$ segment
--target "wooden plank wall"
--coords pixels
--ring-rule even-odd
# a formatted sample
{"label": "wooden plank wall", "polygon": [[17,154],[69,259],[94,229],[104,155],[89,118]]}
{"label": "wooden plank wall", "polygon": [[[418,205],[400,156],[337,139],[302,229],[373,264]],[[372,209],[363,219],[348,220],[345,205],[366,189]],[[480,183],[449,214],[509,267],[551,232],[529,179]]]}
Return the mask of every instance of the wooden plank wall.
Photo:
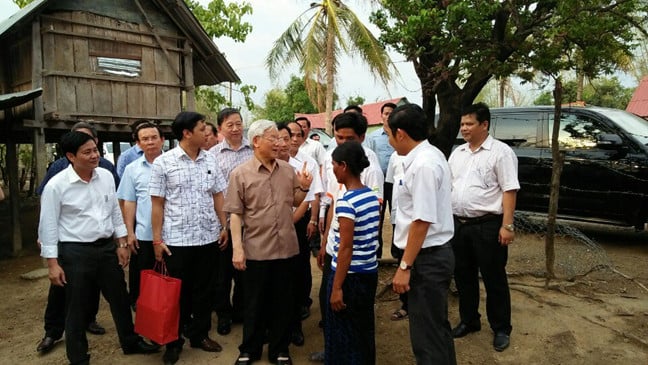
{"label": "wooden plank wall", "polygon": [[[182,109],[182,92],[185,82],[177,76],[183,74],[181,68],[182,46],[185,41],[175,29],[156,29],[171,57],[167,58],[146,25],[134,24],[103,16],[79,11],[73,12],[60,12],[42,16],[43,62],[43,98],[46,119],[89,119],[99,122],[124,126],[133,120],[140,118],[170,120]],[[97,57],[107,57],[141,60],[141,74],[138,78],[107,74],[97,67]]]}

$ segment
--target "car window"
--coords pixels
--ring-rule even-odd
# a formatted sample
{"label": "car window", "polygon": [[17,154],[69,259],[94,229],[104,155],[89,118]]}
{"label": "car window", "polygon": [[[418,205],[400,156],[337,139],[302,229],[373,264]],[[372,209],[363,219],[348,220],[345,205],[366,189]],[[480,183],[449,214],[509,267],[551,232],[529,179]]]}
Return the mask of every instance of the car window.
{"label": "car window", "polygon": [[[614,133],[614,131],[602,123],[588,116],[566,113],[562,113],[561,116],[559,136],[559,143],[561,148],[570,149],[591,149],[597,147],[597,135],[604,133]],[[551,135],[553,128],[553,123],[550,123],[549,130],[549,135]]]}
{"label": "car window", "polygon": [[514,147],[538,147],[538,129],[541,124],[541,113],[534,111],[510,113],[491,113],[492,124],[490,128],[490,133],[497,139]]}

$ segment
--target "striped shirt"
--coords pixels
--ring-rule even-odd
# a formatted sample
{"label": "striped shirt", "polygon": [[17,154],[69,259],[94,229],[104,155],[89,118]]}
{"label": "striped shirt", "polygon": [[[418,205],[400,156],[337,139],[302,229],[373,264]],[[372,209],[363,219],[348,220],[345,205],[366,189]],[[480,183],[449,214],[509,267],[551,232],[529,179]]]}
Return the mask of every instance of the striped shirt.
{"label": "striped shirt", "polygon": [[377,272],[377,260],[379,215],[380,207],[377,194],[366,186],[360,189],[346,191],[336,202],[335,215],[332,228],[335,234],[335,238],[333,258],[331,266],[334,272],[337,266],[337,259],[340,241],[339,222],[339,218],[347,218],[354,221],[353,253],[348,273],[372,273]]}
{"label": "striped shirt", "polygon": [[229,181],[229,177],[232,171],[237,167],[250,159],[253,155],[253,151],[246,139],[243,138],[241,146],[236,150],[231,147],[229,143],[225,140],[216,145],[209,150],[216,158],[217,163],[226,181]]}

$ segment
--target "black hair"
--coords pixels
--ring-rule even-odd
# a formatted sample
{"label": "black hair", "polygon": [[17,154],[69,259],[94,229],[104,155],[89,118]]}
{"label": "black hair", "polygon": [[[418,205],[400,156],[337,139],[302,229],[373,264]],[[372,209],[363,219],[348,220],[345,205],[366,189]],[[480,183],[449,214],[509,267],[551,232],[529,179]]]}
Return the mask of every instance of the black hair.
{"label": "black hair", "polygon": [[204,121],[206,117],[202,114],[195,112],[187,111],[183,111],[178,114],[175,118],[173,122],[171,127],[174,135],[179,141],[183,139],[183,131],[186,130],[193,132],[194,127],[195,128],[199,121]]}
{"label": "black hair", "polygon": [[413,104],[406,104],[400,106],[393,110],[388,119],[388,125],[393,135],[396,135],[397,128],[405,132],[415,141],[421,141],[427,139],[428,135],[428,127],[427,127],[425,114],[420,106]]}
{"label": "black hair", "polygon": [[370,165],[369,161],[361,144],[355,141],[349,141],[337,146],[332,153],[332,160],[338,163],[345,163],[353,176],[360,176],[363,170]]}
{"label": "black hair", "polygon": [[217,118],[217,126],[221,126],[225,119],[231,115],[236,114],[241,115],[239,109],[235,108],[224,108],[218,113]]}
{"label": "black hair", "polygon": [[[311,128],[311,124],[308,118],[307,118],[303,116],[295,118],[294,122],[297,122],[301,120],[305,120],[307,124],[308,128]],[[299,124],[298,122],[297,124]]]}
{"label": "black hair", "polygon": [[366,133],[368,125],[367,119],[361,114],[355,113],[340,113],[333,118],[332,123],[335,131],[345,128],[349,128],[353,129],[358,136],[362,136]]}
{"label": "black hair", "polygon": [[139,136],[138,134],[140,130],[150,128],[154,128],[158,131],[158,135],[162,138],[162,132],[159,126],[155,123],[148,121],[143,122],[145,123],[139,123],[135,129],[133,133],[135,141],[139,141]]}
{"label": "black hair", "polygon": [[146,119],[138,119],[133,122],[130,126],[132,134],[131,133],[132,140],[137,141],[137,133],[139,129],[139,126],[143,124],[149,124],[152,122]]}
{"label": "black hair", "polygon": [[487,130],[489,130],[490,126],[490,119],[491,117],[489,108],[483,101],[478,103],[474,104],[467,107],[462,110],[461,115],[462,117],[467,115],[474,114],[479,124],[484,123],[482,122],[488,121]]}
{"label": "black hair", "polygon": [[85,122],[81,121],[83,122],[78,122],[72,126],[71,131],[77,131],[80,129],[87,129],[91,132],[92,136],[92,138],[97,138],[98,134],[96,129],[92,124]]}
{"label": "black hair", "polygon": [[294,124],[298,126],[300,130],[301,134],[301,137],[304,137],[304,131],[300,124],[295,121],[290,121],[285,123],[287,124],[285,125],[289,126],[290,124]]}
{"label": "black hair", "polygon": [[81,146],[89,141],[94,141],[94,137],[84,132],[72,131],[63,135],[61,141],[60,146],[63,153],[65,156],[68,152],[76,155],[78,151]]}
{"label": "black hair", "polygon": [[385,108],[388,107],[394,109],[398,108],[397,107],[397,105],[393,103],[389,102],[382,105],[380,110],[381,114],[382,114]]}
{"label": "black hair", "polygon": [[217,134],[218,136],[218,131],[216,125],[213,124],[215,123],[209,122],[205,122],[207,128],[211,128],[212,134],[216,136]]}
{"label": "black hair", "polygon": [[357,105],[350,105],[344,108],[343,113],[346,113],[350,111],[354,111],[360,114],[363,114],[363,111],[361,107]]}
{"label": "black hair", "polygon": [[292,133],[288,125],[289,122],[278,122],[276,123],[277,129],[278,131],[285,130],[287,131],[290,137],[292,137]]}

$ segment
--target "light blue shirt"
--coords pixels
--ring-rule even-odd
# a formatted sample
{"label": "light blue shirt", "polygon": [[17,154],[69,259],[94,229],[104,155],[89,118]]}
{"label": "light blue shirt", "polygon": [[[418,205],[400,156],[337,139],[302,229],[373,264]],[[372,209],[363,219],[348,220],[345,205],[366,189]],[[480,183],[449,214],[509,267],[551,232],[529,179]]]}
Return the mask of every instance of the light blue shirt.
{"label": "light blue shirt", "polygon": [[138,240],[147,241],[152,241],[151,210],[152,212],[151,199],[149,193],[149,184],[151,173],[151,165],[146,159],[144,155],[131,163],[124,170],[120,185],[117,190],[117,195],[118,199],[132,202],[136,202],[136,220],[135,235]]}
{"label": "light blue shirt", "polygon": [[389,143],[388,136],[382,127],[374,131],[369,134],[364,142],[366,146],[375,152],[378,158],[381,169],[383,173],[383,176],[386,175],[390,157],[394,151],[393,147]]}
{"label": "light blue shirt", "polygon": [[119,157],[116,166],[117,173],[120,178],[123,176],[125,168],[134,161],[143,155],[143,150],[136,144],[122,153]]}

